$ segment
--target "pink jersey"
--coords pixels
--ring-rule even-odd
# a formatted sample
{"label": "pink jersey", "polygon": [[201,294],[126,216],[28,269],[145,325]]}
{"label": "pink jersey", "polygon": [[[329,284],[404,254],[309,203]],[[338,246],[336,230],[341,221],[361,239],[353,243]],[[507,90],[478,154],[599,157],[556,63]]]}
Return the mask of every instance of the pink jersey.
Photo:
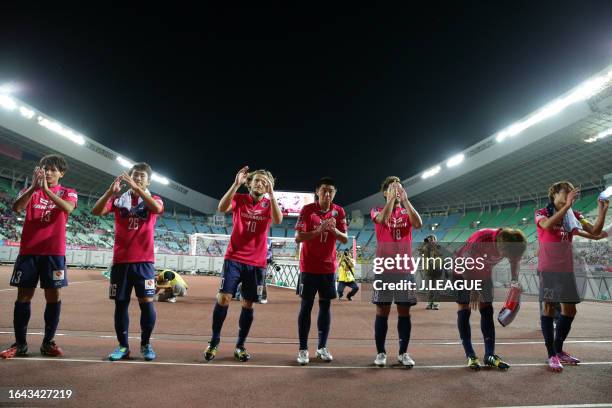
{"label": "pink jersey", "polygon": [[[326,231],[319,236],[314,237],[307,241],[302,242],[301,248],[300,265],[300,271],[309,273],[320,274],[334,274],[337,268],[336,251],[336,238],[333,232]],[[347,229],[346,217],[344,209],[342,207],[332,203],[330,210],[323,212],[318,202],[315,202],[304,206],[301,211],[295,228],[297,231],[304,232],[312,231],[318,228],[325,219],[336,218],[336,228],[341,232],[345,233]]]}
{"label": "pink jersey", "polygon": [[267,239],[271,222],[272,221],[271,204],[269,198],[263,198],[255,203],[251,194],[241,194],[237,193],[234,196],[231,203],[233,214],[233,228],[229,244],[226,252],[225,259],[263,268],[266,267]]}
{"label": "pink jersey", "polygon": [[[65,256],[66,250],[66,226],[68,218],[68,214],[59,208],[47,195],[41,188],[36,188],[26,207],[26,212],[25,221],[23,227],[19,255],[48,255]],[[59,184],[49,189],[56,195],[65,201],[73,203],[76,209],[78,199],[77,193],[74,189],[66,188]],[[25,189],[20,192],[20,195],[24,193]]]}
{"label": "pink jersey", "polygon": [[[484,228],[477,231],[472,234],[461,248],[457,252],[456,256],[463,258],[471,258],[470,265],[464,272],[456,275],[464,275],[472,279],[491,279],[492,270],[494,266],[498,264],[503,258],[499,253],[497,249],[496,240],[497,236],[501,229]],[[480,264],[484,264],[483,268],[479,269]],[[475,260],[480,257],[480,263]],[[464,263],[461,267],[465,267]]]}
{"label": "pink jersey", "polygon": [[[537,233],[539,245],[538,252],[538,271],[561,272],[573,272],[573,257],[572,242],[574,231],[566,231],[562,222],[548,230],[541,227],[540,222],[550,217],[548,208],[543,208],[535,211],[535,222],[537,226]],[[580,221],[584,219],[583,215],[579,211],[574,211],[575,218]]]}
{"label": "pink jersey", "polygon": [[376,257],[394,257],[398,254],[402,256],[404,255],[411,256],[412,234],[412,225],[408,216],[408,212],[404,207],[394,207],[387,223],[376,223],[375,217],[382,212],[383,208],[379,207],[372,208],[371,213],[371,218],[375,225],[375,229],[377,244]]}
{"label": "pink jersey", "polygon": [[[157,218],[159,214],[154,214],[144,206],[141,201],[140,211],[134,211],[138,204],[138,196],[132,195],[132,211],[115,206],[115,199],[109,200],[106,205],[107,210],[113,211],[115,219],[115,236],[113,260],[113,264],[154,262],[154,231]],[[162,213],[163,211],[163,202],[159,196],[152,195],[152,198],[162,205]]]}

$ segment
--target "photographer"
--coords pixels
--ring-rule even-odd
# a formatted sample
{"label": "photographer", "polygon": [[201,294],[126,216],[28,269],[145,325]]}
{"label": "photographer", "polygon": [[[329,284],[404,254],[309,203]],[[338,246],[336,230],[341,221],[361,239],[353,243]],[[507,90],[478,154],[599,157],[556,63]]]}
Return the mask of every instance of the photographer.
{"label": "photographer", "polygon": [[[424,239],[424,243],[420,246],[419,251],[424,260],[423,264],[424,278],[427,279],[430,286],[437,280],[442,279],[443,271],[441,268],[442,251],[435,235],[432,234]],[[428,302],[426,309],[429,310],[439,310],[439,305],[437,301],[438,295],[437,291],[429,289],[427,298]]]}
{"label": "photographer", "polygon": [[339,300],[343,297],[344,288],[348,286],[352,289],[347,295],[347,300],[352,301],[352,297],[359,291],[359,288],[355,281],[354,272],[354,262],[350,255],[349,249],[345,249],[344,253],[341,255],[339,263],[338,272],[338,285],[337,289]]}

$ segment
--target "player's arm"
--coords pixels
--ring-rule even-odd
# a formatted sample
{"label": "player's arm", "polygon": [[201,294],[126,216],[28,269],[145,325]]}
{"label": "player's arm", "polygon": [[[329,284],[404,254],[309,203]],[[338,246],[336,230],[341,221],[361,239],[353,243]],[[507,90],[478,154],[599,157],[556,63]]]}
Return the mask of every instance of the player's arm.
{"label": "player's arm", "polygon": [[[584,231],[595,236],[599,236],[601,233],[604,225],[605,219],[609,204],[608,200],[603,201],[598,199],[598,215],[595,224],[591,225],[590,223],[581,221],[582,226]],[[597,239],[595,238],[589,238],[592,239]]]}
{"label": "player's arm", "polygon": [[539,223],[540,227],[546,230],[548,230],[557,225],[561,223],[565,215],[570,208],[574,201],[578,192],[579,191],[575,189],[567,194],[566,204],[563,207],[550,217],[542,219]]}
{"label": "player's arm", "polygon": [[345,215],[342,211],[342,216],[340,219],[340,224],[343,230],[338,229],[336,225],[336,219],[334,218],[329,219],[330,222],[327,227],[329,231],[335,234],[337,240],[344,244],[348,243],[348,235],[346,229],[346,222]]}
{"label": "player's arm", "polygon": [[122,176],[118,176],[113,182],[104,194],[104,195],[100,197],[94,205],[92,209],[92,214],[98,216],[103,216],[109,213],[111,210],[107,205],[108,201],[112,198],[118,194],[121,189],[121,184]]}
{"label": "player's arm", "polygon": [[299,243],[310,240],[321,235],[325,228],[327,224],[328,220],[326,220],[320,225],[315,229],[311,231],[307,231],[307,223],[304,221],[310,216],[305,212],[306,207],[303,207],[299,215],[298,220],[296,224],[295,239],[296,243]]}
{"label": "player's arm", "polygon": [[323,225],[325,225],[326,224],[322,224],[322,225],[315,229],[316,230],[308,231],[302,231],[296,230],[295,237],[296,243],[300,243],[306,241],[308,241],[316,237],[320,236],[323,231]]}
{"label": "player's arm", "polygon": [[50,190],[47,183],[45,178],[43,181],[43,189],[49,198],[55,203],[57,207],[68,214],[69,214],[73,211],[75,207],[75,203],[65,200],[58,196]]}
{"label": "player's arm", "polygon": [[516,258],[512,259],[509,259],[509,261],[511,269],[511,280],[515,282],[518,282],[519,275],[520,269],[520,258]]}
{"label": "player's arm", "polygon": [[585,238],[592,240],[600,240],[608,237],[608,233],[605,231],[600,232],[600,234],[596,235],[590,233],[585,231],[578,231],[577,234],[578,235]]}
{"label": "player's arm", "polygon": [[400,196],[401,203],[406,210],[407,210],[407,214],[411,224],[413,228],[418,229],[422,228],[422,220],[419,213],[416,211],[408,199],[407,194],[405,190],[402,185],[398,183],[397,190]]}
{"label": "player's arm", "polygon": [[232,208],[231,204],[235,194],[242,184],[246,181],[249,167],[246,166],[241,169],[238,172],[233,183],[229,189],[224,195],[221,199],[218,205],[218,211],[224,213],[230,212],[231,208]]}
{"label": "player's arm", "polygon": [[34,192],[39,186],[41,176],[44,177],[44,171],[37,166],[34,170],[32,179],[32,183],[29,188],[28,188],[19,195],[15,201],[12,206],[12,210],[16,212],[22,212],[26,207]]}
{"label": "player's arm", "polygon": [[122,181],[124,181],[133,192],[142,199],[145,205],[151,212],[155,214],[159,214],[163,212],[163,204],[154,198],[137,184],[128,173],[123,173],[121,177]]}
{"label": "player's arm", "polygon": [[382,210],[374,217],[374,222],[378,224],[386,224],[388,221],[394,208],[396,196],[396,190],[395,183],[392,183],[389,187],[387,191],[386,203]]}
{"label": "player's arm", "polygon": [[283,219],[283,215],[281,210],[274,195],[273,187],[273,183],[268,178],[264,176],[264,178],[266,181],[266,191],[268,194],[271,204],[271,211],[272,219],[273,223],[277,225],[282,223]]}

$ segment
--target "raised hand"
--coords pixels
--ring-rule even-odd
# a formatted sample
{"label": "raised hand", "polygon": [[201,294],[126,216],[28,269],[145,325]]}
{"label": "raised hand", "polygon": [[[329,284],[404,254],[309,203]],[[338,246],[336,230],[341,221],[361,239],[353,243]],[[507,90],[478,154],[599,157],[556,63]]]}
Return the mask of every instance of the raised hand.
{"label": "raised hand", "polygon": [[571,191],[567,194],[566,202],[566,206],[568,207],[571,207],[576,199],[576,198],[580,191],[579,189],[575,189]]}
{"label": "raised hand", "polygon": [[122,176],[118,176],[111,184],[109,188],[113,195],[118,195],[121,189]]}
{"label": "raised hand", "polygon": [[244,184],[246,182],[248,174],[249,166],[245,166],[241,169],[240,169],[236,175],[234,185],[236,186],[240,186]]}
{"label": "raised hand", "polygon": [[397,196],[397,188],[396,183],[391,183],[388,188],[386,198],[387,202],[390,202],[396,200]]}
{"label": "raised hand", "polygon": [[397,183],[397,192],[400,200],[404,200],[407,199],[407,194],[403,186],[399,183]]}
{"label": "raised hand", "polygon": [[138,189],[139,187],[129,174],[126,172],[124,172],[120,177],[122,181],[124,181],[127,185],[130,188],[134,190]]}

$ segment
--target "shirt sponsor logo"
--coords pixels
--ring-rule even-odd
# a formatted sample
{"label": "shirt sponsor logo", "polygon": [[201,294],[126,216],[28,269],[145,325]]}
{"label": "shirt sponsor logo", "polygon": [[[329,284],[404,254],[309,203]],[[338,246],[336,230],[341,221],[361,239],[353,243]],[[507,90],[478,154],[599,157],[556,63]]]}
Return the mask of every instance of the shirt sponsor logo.
{"label": "shirt sponsor logo", "polygon": [[265,216],[258,215],[256,214],[261,214],[262,210],[248,210],[248,208],[245,212],[241,212],[241,217],[257,221],[263,221],[267,219]]}

